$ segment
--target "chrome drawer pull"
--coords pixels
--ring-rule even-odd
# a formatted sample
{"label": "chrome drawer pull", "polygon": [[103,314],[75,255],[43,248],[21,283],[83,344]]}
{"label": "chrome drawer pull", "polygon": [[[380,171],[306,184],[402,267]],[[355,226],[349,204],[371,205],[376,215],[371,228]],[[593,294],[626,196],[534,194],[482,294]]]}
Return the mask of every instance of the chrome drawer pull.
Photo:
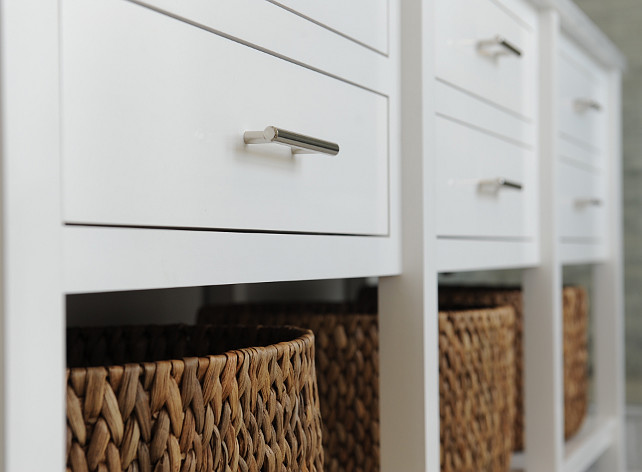
{"label": "chrome drawer pull", "polygon": [[574,101],[574,107],[577,113],[583,113],[589,110],[593,110],[598,112],[602,111],[602,105],[598,102],[591,99],[579,98]]}
{"label": "chrome drawer pull", "polygon": [[268,126],[262,131],[246,131],[243,136],[245,144],[258,144],[275,143],[291,147],[293,154],[318,153],[332,155],[337,155],[339,151],[339,145],[335,143],[330,142],[278,128],[273,126]]}
{"label": "chrome drawer pull", "polygon": [[600,206],[604,203],[601,199],[597,198],[579,198],[574,201],[575,206],[579,208],[583,208],[589,206]]}
{"label": "chrome drawer pull", "polygon": [[493,179],[483,180],[479,182],[478,186],[480,190],[490,191],[494,192],[498,192],[502,188],[507,188],[521,191],[523,189],[523,185],[520,183],[506,179],[502,177],[498,177]]}
{"label": "chrome drawer pull", "polygon": [[481,40],[477,42],[477,49],[479,53],[487,56],[496,57],[512,54],[518,57],[522,57],[522,51],[517,47],[508,41],[501,35],[497,35],[491,39]]}

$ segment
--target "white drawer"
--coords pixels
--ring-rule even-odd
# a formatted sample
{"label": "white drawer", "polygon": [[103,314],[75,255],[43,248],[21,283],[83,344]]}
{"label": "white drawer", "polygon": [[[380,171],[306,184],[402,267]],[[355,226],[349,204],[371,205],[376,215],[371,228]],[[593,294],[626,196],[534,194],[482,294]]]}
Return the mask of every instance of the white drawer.
{"label": "white drawer", "polygon": [[579,166],[562,159],[558,159],[558,185],[559,209],[558,215],[559,219],[560,237],[563,242],[604,242],[606,234],[606,185],[604,176],[601,172]]}
{"label": "white drawer", "polygon": [[[274,57],[128,2],[66,0],[62,43],[63,213],[67,223],[145,226],[382,235],[388,233],[388,98]],[[293,155],[288,147],[277,145],[244,145],[243,131],[260,130],[271,125],[338,143],[341,149],[337,156]]]}
{"label": "white drawer", "polygon": [[[436,0],[435,5],[435,46],[436,74],[439,79],[467,91],[504,109],[529,119],[533,119],[537,94],[536,78],[537,58],[537,18],[535,10],[522,0],[507,0],[500,3],[490,0]],[[516,49],[490,43],[499,36]]]}
{"label": "white drawer", "polygon": [[[436,165],[436,213],[437,235],[444,237],[525,238],[535,238],[536,230],[535,157],[532,150],[438,116],[436,120],[436,152],[438,157]],[[521,190],[509,187],[495,187],[479,183],[499,178],[522,185]]]}
{"label": "white drawer", "polygon": [[607,138],[608,92],[608,83],[606,72],[602,69],[579,48],[568,39],[563,36],[560,42],[559,61],[559,99],[560,133],[561,137],[587,147],[589,151],[598,152],[605,151]]}
{"label": "white drawer", "polygon": [[[393,86],[387,72],[390,59],[387,54],[390,47],[388,43],[396,44],[390,30],[389,12],[395,12],[398,0],[352,0],[348,2],[337,0],[325,0],[321,2],[308,0],[132,0],[146,7],[193,24],[199,27],[293,61],[377,91],[386,93]],[[391,56],[395,56],[397,51],[393,48]],[[112,21],[108,16],[104,21]]]}

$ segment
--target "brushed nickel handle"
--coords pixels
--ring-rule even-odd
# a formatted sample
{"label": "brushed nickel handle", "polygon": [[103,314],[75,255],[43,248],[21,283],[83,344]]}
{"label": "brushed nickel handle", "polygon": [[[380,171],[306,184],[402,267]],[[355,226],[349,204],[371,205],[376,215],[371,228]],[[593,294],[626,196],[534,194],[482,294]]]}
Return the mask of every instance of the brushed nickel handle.
{"label": "brushed nickel handle", "polygon": [[339,151],[339,145],[335,143],[289,131],[272,126],[268,126],[262,131],[246,131],[243,137],[245,144],[259,144],[274,143],[289,146],[292,150],[292,154],[314,153],[318,153],[330,155],[337,155]]}
{"label": "brushed nickel handle", "polygon": [[603,203],[602,199],[596,198],[578,198],[574,200],[574,205],[579,208],[583,208],[589,206],[601,206]]}
{"label": "brushed nickel handle", "polygon": [[523,51],[500,35],[497,35],[492,38],[478,41],[477,44],[477,49],[480,54],[493,57],[497,57],[511,54],[517,57],[521,57]]}
{"label": "brushed nickel handle", "polygon": [[593,110],[598,112],[602,111],[602,105],[598,102],[592,99],[584,98],[575,99],[573,104],[575,111],[579,113],[583,113],[589,110]]}
{"label": "brushed nickel handle", "polygon": [[509,180],[502,177],[498,177],[493,179],[481,180],[478,185],[480,189],[486,189],[491,190],[495,192],[499,191],[501,188],[505,188],[517,190],[522,190],[523,186],[521,183]]}

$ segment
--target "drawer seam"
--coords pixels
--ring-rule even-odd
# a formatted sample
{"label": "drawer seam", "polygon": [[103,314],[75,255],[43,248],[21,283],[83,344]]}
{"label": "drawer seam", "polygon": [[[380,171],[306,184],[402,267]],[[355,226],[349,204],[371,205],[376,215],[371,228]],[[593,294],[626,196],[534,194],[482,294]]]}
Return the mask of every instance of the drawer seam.
{"label": "drawer seam", "polygon": [[514,242],[519,243],[528,242],[532,242],[536,239],[532,237],[522,236],[467,236],[445,235],[437,235],[437,239],[448,240],[476,241],[485,241]]}
{"label": "drawer seam", "polygon": [[462,93],[467,95],[498,110],[522,121],[527,124],[531,125],[534,121],[532,119],[505,107],[485,97],[479,95],[455,84],[439,76],[435,76],[435,80]]}
{"label": "drawer seam", "polygon": [[253,49],[312,71],[340,81],[378,95],[384,97],[388,98],[387,94],[328,72],[271,50],[228,34],[222,31],[207,26],[201,23],[183,17],[140,0],[125,0],[139,6],[164,15],[216,35],[223,38]]}
{"label": "drawer seam", "polygon": [[559,131],[559,137],[571,143],[580,147],[591,154],[599,156],[602,151],[598,148],[563,131]]}
{"label": "drawer seam", "polygon": [[441,112],[435,112],[435,116],[452,122],[468,128],[481,133],[488,135],[494,138],[499,139],[510,144],[517,146],[529,151],[534,151],[534,146],[509,138],[501,134],[477,126],[464,121],[457,118],[452,117]]}
{"label": "drawer seam", "polygon": [[75,227],[100,228],[118,228],[137,229],[168,230],[202,232],[234,233],[255,234],[301,235],[318,236],[338,236],[361,237],[373,237],[378,238],[390,236],[388,226],[387,233],[378,234],[358,233],[316,232],[277,230],[243,229],[229,228],[194,227],[174,226],[144,225],[115,224],[101,223],[88,223],[65,221],[62,226]]}
{"label": "drawer seam", "polygon": [[[268,2],[293,14],[301,18],[327,30],[353,42],[359,45],[385,57],[389,57],[389,50],[384,51],[377,49],[352,37],[313,18],[303,14],[275,0],[267,0]],[[386,45],[389,49],[389,34],[386,34]]]}

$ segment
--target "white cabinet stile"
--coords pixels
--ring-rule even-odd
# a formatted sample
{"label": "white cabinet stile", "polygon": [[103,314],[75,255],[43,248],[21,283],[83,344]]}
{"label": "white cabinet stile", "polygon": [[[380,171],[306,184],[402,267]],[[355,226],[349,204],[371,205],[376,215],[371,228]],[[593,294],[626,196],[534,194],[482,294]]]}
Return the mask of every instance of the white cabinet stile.
{"label": "white cabinet stile", "polygon": [[58,11],[56,1],[0,2],[0,33],[0,216],[0,350],[0,471],[31,471],[56,469],[62,470],[65,447],[64,423],[65,419],[65,345],[62,276],[60,185],[59,72],[58,51]]}

